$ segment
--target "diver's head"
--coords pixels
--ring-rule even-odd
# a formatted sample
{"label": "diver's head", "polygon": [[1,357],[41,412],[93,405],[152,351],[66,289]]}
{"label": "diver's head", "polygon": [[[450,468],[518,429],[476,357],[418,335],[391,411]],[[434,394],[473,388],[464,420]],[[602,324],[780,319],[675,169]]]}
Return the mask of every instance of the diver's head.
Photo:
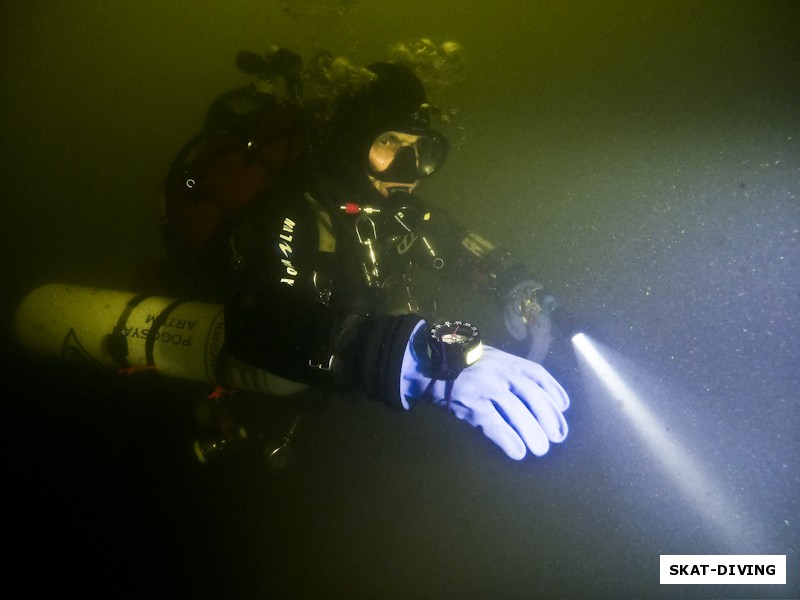
{"label": "diver's head", "polygon": [[388,196],[391,189],[405,189],[410,192],[417,184],[421,178],[427,177],[437,172],[444,162],[447,151],[447,140],[442,134],[429,130],[424,136],[396,130],[381,132],[373,141],[367,154],[369,179],[373,185],[383,196]]}
{"label": "diver's head", "polygon": [[420,80],[404,65],[383,62],[369,65],[367,69],[376,76],[345,102],[341,109],[337,126],[338,148],[343,151],[342,157],[354,162],[354,166],[364,173],[373,187],[386,197],[392,189],[412,190],[420,180],[437,172],[443,164],[447,153],[447,141],[444,135],[431,128],[432,107],[428,103],[425,90]]}

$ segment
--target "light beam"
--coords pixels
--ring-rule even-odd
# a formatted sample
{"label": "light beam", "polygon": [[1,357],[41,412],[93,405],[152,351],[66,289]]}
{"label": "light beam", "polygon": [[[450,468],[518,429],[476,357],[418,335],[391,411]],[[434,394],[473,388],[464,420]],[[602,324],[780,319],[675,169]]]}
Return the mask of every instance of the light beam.
{"label": "light beam", "polygon": [[738,553],[742,552],[742,543],[746,540],[748,545],[759,542],[763,537],[744,534],[745,530],[755,529],[755,522],[747,520],[739,509],[735,507],[713,482],[706,471],[673,435],[667,435],[667,429],[604,357],[589,337],[581,332],[571,338],[576,351],[586,362],[614,400],[623,403],[622,412],[639,435],[659,461],[664,471],[677,486],[684,497],[694,510],[721,535],[731,549]]}

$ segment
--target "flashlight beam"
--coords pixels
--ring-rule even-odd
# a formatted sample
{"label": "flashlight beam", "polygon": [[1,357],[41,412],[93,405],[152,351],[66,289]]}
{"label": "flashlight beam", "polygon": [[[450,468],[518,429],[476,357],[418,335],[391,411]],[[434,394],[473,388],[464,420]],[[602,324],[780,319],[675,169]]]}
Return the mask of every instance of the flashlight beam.
{"label": "flashlight beam", "polygon": [[741,548],[743,539],[751,543],[756,542],[753,535],[746,536],[742,529],[746,523],[741,511],[737,510],[717,488],[702,467],[673,436],[667,435],[665,427],[601,354],[589,338],[583,332],[572,337],[575,348],[592,369],[597,377],[613,398],[623,404],[623,412],[640,436],[658,459],[664,470],[677,485],[688,502],[706,522],[712,524],[732,548]]}

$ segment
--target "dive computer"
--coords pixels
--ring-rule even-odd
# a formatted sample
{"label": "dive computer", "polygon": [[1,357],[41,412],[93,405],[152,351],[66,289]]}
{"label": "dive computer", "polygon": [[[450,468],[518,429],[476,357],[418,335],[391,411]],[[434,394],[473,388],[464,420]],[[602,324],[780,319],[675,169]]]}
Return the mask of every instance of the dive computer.
{"label": "dive computer", "polygon": [[480,358],[482,347],[478,328],[467,321],[454,320],[456,321],[446,321],[433,325],[430,329],[428,349],[434,373],[436,373],[438,379],[454,379],[467,367],[474,363]]}
{"label": "dive computer", "polygon": [[454,320],[434,324],[430,329],[428,339],[428,352],[431,362],[433,377],[427,387],[425,395],[427,396],[436,381],[441,380],[445,381],[445,398],[449,411],[450,405],[450,398],[454,381],[462,371],[479,360],[482,352],[482,345],[478,328],[467,321]]}

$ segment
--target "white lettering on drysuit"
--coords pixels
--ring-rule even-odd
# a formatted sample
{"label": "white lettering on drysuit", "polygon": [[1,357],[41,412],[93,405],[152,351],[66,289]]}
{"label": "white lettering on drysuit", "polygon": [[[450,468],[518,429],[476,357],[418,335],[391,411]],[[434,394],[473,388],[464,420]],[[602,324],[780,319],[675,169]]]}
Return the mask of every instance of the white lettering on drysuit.
{"label": "white lettering on drysuit", "polygon": [[288,276],[281,278],[280,282],[293,287],[298,272],[292,263],[291,258],[293,251],[291,244],[295,225],[294,221],[287,217],[283,222],[282,233],[279,234],[279,238],[278,247],[284,257],[281,262]]}

